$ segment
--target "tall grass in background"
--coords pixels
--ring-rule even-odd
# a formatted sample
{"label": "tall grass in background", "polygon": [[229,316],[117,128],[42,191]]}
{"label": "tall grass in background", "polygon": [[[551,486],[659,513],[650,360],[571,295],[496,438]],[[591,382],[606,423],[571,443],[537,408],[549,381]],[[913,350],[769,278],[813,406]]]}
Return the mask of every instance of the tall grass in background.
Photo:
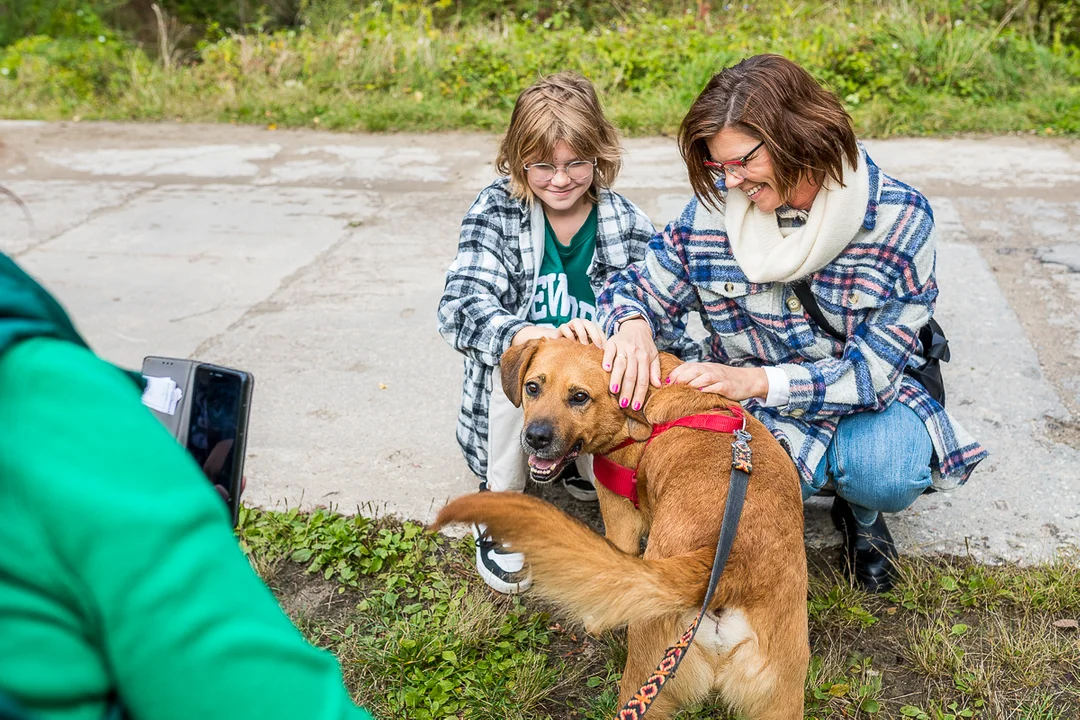
{"label": "tall grass in background", "polygon": [[160,62],[114,33],[87,39],[25,38],[0,51],[0,113],[9,117],[149,119],[244,122],[364,130],[501,129],[518,92],[542,74],[567,69],[580,71],[596,83],[615,122],[629,134],[671,133],[704,83],[718,70],[756,52],[780,52],[803,65],[842,98],[865,136],[1022,131],[1080,134],[1080,51],[1058,32],[1050,33],[1024,0],[998,16],[946,0],[928,2],[856,0],[816,3],[769,0],[754,3],[700,4],[680,12],[617,8],[602,22],[584,22],[561,4],[541,18],[527,12],[467,18],[449,13],[450,3],[372,3],[355,12],[327,4],[309,7],[308,25],[278,30],[219,31],[195,45],[178,66]]}

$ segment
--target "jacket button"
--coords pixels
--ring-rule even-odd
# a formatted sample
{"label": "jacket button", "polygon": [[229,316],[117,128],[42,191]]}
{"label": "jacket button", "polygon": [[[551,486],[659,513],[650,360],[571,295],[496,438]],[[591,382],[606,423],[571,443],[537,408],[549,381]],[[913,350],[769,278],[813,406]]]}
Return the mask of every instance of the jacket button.
{"label": "jacket button", "polygon": [[858,292],[851,292],[848,299],[849,300],[849,304],[853,306],[857,304],[860,298]]}
{"label": "jacket button", "polygon": [[789,415],[794,418],[801,418],[804,414],[804,410],[800,408],[795,408],[789,412]]}
{"label": "jacket button", "polygon": [[801,303],[796,296],[791,296],[786,300],[786,304],[791,312],[800,312],[802,308]]}
{"label": "jacket button", "polygon": [[730,292],[734,291],[734,284],[729,282],[724,285],[724,289],[726,292]]}

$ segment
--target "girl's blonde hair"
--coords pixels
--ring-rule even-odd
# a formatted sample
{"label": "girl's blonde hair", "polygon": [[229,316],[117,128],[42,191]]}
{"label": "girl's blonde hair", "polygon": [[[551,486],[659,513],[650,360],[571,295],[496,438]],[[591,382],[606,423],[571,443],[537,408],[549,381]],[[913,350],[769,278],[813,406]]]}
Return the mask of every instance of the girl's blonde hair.
{"label": "girl's blonde hair", "polygon": [[594,203],[598,198],[597,187],[611,187],[621,167],[621,150],[617,131],[604,115],[593,85],[584,77],[574,72],[563,72],[543,78],[522,92],[517,98],[508,130],[501,142],[496,160],[496,169],[500,174],[509,176],[512,195],[532,205],[535,197],[528,184],[524,164],[536,162],[552,162],[557,142],[564,141],[581,160],[597,159],[589,196]]}

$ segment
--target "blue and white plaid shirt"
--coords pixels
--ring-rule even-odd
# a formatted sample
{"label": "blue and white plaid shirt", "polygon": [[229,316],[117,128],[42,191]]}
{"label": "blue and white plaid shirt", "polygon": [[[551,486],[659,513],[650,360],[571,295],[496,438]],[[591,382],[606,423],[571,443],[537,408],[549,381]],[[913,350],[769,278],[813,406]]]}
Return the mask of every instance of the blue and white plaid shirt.
{"label": "blue and white plaid shirt", "polygon": [[[841,344],[807,317],[789,284],[750,282],[737,264],[727,236],[723,214],[691,200],[679,218],[651,241],[647,258],[612,277],[596,301],[607,332],[612,332],[617,321],[633,312],[642,312],[651,324],[660,347],[682,344],[685,312],[697,311],[709,335],[701,359],[737,366],[779,366],[789,378],[789,401],[782,407],[767,407],[752,398],[745,404],[791,454],[804,480],[810,482],[835,432],[839,418],[859,412],[884,410],[894,400],[911,407],[923,420],[933,441],[935,488],[948,490],[964,483],[987,452],[916,382],[902,372],[908,364],[920,365],[918,331],[932,315],[938,290],[935,278],[936,240],[932,210],[926,198],[914,189],[886,175],[864,154],[869,170],[870,193],[862,228],[839,256],[809,278],[812,291],[826,320],[848,338]],[[776,212],[780,225],[801,225],[806,215],[783,207]]]}
{"label": "blue and white plaid shirt", "polygon": [[[457,255],[447,272],[444,292],[438,307],[438,331],[451,346],[465,355],[464,383],[456,435],[471,470],[481,478],[486,478],[489,434],[488,415],[492,383],[501,381],[492,374],[517,331],[530,324],[518,314],[533,299],[535,270],[541,261],[532,245],[531,210],[527,204],[510,196],[509,180],[501,177],[482,191],[462,221]],[[629,200],[610,190],[599,188],[596,247],[588,273],[593,290],[597,295],[608,277],[643,257],[656,230],[647,216]]]}

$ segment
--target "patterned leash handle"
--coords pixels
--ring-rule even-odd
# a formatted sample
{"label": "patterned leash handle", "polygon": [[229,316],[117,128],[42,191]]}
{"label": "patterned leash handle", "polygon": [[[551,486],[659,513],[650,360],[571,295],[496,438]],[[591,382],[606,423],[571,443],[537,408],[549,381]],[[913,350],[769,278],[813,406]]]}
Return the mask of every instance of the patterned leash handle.
{"label": "patterned leash handle", "polygon": [[639,720],[643,718],[666,683],[674,679],[677,670],[694,639],[710,603],[731,551],[744,503],[752,465],[752,454],[749,445],[750,435],[743,429],[734,431],[735,439],[732,445],[732,466],[727,499],[715,556],[708,587],[701,608],[687,629],[676,644],[668,648],[654,672],[645,682],[634,696],[624,704],[616,716],[616,720]]}
{"label": "patterned leash handle", "polygon": [[623,707],[616,716],[618,720],[638,720],[644,717],[652,703],[659,694],[665,683],[674,678],[675,673],[685,654],[693,640],[703,616],[700,611],[676,644],[669,647],[653,674],[646,681],[637,692]]}

